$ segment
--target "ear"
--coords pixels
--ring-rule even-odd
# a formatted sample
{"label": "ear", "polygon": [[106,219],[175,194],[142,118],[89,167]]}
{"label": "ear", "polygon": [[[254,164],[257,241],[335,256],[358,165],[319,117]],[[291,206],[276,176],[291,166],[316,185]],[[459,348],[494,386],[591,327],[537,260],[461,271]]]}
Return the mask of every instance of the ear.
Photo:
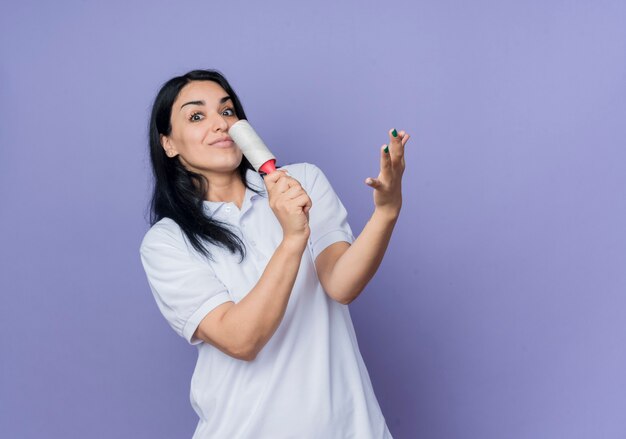
{"label": "ear", "polygon": [[175,157],[178,153],[173,143],[169,137],[162,134],[160,136],[160,140],[161,144],[165,151],[167,156],[171,158]]}

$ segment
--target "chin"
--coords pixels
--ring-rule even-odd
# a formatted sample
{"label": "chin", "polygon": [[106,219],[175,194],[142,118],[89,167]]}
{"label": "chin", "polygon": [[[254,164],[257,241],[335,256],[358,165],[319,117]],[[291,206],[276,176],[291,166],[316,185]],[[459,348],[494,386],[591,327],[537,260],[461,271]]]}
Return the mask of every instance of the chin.
{"label": "chin", "polygon": [[214,170],[223,172],[227,172],[237,170],[241,164],[243,159],[240,155],[237,159],[226,159],[226,158],[219,163],[215,163],[211,166]]}

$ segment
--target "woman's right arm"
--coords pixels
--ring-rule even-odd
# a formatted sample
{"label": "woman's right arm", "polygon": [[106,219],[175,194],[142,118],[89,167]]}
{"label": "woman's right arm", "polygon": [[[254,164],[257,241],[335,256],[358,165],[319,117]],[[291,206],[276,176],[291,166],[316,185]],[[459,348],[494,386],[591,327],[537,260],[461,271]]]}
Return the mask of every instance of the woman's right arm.
{"label": "woman's right arm", "polygon": [[310,233],[308,222],[308,212],[311,207],[311,200],[298,182],[279,170],[265,177],[270,206],[278,219],[283,230],[283,239],[275,251],[258,282],[250,292],[238,303],[227,302],[215,308],[201,321],[194,335],[198,338],[213,345],[227,354],[236,358],[249,361],[253,360],[277,329],[284,315]]}

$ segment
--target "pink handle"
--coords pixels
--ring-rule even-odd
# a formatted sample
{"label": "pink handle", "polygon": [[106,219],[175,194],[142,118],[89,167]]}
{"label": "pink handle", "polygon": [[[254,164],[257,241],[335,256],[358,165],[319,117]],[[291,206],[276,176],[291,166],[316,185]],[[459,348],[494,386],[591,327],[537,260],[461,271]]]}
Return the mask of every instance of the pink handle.
{"label": "pink handle", "polygon": [[269,174],[275,171],[276,169],[275,164],[276,160],[274,159],[270,159],[262,165],[259,169],[259,171],[266,173],[264,174]]}

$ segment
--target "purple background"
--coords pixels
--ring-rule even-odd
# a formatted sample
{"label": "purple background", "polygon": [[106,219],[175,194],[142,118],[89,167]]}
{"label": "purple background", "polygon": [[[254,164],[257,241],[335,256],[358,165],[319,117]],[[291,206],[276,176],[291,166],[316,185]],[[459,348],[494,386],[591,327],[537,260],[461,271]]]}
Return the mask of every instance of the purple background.
{"label": "purple background", "polygon": [[194,68],[217,68],[224,72],[240,95],[250,119],[283,163],[307,161],[322,167],[346,205],[355,234],[361,230],[372,210],[371,190],[362,181],[377,174],[378,150],[391,126],[413,134],[407,148],[403,211],[386,257],[375,279],[350,307],[364,358],[389,427],[395,438],[461,439],[538,438],[625,438],[626,429],[626,4],[622,1],[499,1],[335,2],[327,0],[314,2],[50,2],[4,2],[0,17],[0,187],[1,205],[0,288],[0,436],[8,438],[190,438],[197,420],[189,402],[189,384],[197,353],[168,327],[151,296],[137,251],[145,230],[150,181],[146,134],[149,108],[161,82]]}

